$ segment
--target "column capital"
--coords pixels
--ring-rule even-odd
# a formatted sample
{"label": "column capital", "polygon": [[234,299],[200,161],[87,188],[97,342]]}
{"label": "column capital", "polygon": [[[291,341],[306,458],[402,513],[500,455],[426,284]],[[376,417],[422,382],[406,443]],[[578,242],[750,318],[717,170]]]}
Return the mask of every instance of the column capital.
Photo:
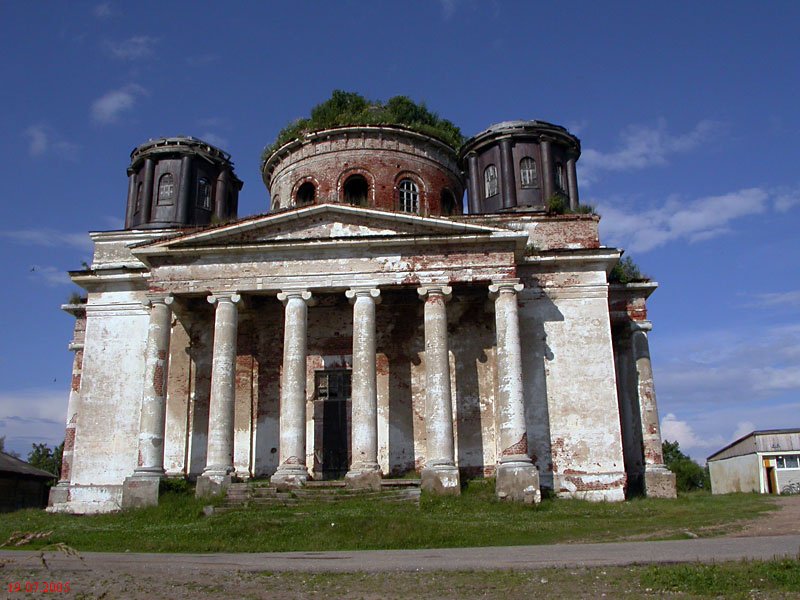
{"label": "column capital", "polygon": [[285,289],[277,294],[277,297],[285,306],[290,299],[301,299],[307,304],[312,304],[315,300],[311,292],[305,289]]}
{"label": "column capital", "polygon": [[631,333],[641,331],[646,333],[651,331],[653,326],[651,321],[647,320],[634,320],[629,322],[629,325]]}
{"label": "column capital", "polygon": [[354,286],[344,292],[352,305],[358,297],[367,297],[373,299],[376,303],[380,303],[380,289],[372,286]]}
{"label": "column capital", "polygon": [[143,305],[148,308],[156,304],[164,304],[168,306],[174,303],[175,297],[168,293],[147,293]]}
{"label": "column capital", "polygon": [[516,278],[512,279],[500,280],[493,281],[489,287],[490,297],[495,298],[501,294],[508,293],[515,294],[520,292],[524,289],[524,285]]}
{"label": "column capital", "polygon": [[223,303],[229,302],[235,304],[240,303],[242,299],[240,294],[237,292],[213,292],[207,297],[207,301],[212,304]]}
{"label": "column capital", "polygon": [[417,290],[421,300],[425,300],[430,296],[442,296],[446,302],[452,297],[452,287],[447,285],[431,283],[420,286]]}

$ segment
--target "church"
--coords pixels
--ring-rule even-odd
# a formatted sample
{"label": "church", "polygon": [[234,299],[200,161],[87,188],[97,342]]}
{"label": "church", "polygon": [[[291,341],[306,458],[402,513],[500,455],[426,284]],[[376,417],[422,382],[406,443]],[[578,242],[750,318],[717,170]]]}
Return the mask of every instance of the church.
{"label": "church", "polygon": [[271,201],[267,214],[239,217],[236,204],[242,184],[227,152],[193,137],[162,138],[137,146],[131,155],[124,230],[93,232],[93,263],[69,276],[88,296],[61,307],[75,317],[73,370],[61,478],[51,492],[49,510],[88,514],[157,503],[161,478],[187,478],[200,496],[223,493],[232,481],[269,480],[280,489],[299,487],[312,480],[341,480],[355,489],[380,489],[382,480],[417,474],[424,492],[456,495],[470,477],[494,477],[498,499],[536,503],[543,493],[600,501],[620,501],[632,496],[675,497],[675,477],[664,467],[648,340],[647,299],[658,285],[650,281],[614,282],[609,277],[622,251],[600,244],[597,215],[580,204],[576,168],[581,142],[561,126],[531,120],[499,122],[455,148],[423,128],[401,124],[344,125],[304,132],[265,153],[260,170]]}

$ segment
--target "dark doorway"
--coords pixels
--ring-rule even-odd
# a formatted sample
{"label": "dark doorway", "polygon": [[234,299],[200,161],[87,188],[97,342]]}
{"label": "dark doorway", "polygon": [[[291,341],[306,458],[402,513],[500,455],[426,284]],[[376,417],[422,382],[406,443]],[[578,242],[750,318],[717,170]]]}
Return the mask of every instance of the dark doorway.
{"label": "dark doorway", "polygon": [[321,423],[317,422],[314,427],[318,438],[315,444],[318,458],[321,456],[321,470],[323,479],[338,479],[344,477],[350,466],[350,417],[351,395],[351,371],[347,369],[316,371],[316,416],[321,418]]}

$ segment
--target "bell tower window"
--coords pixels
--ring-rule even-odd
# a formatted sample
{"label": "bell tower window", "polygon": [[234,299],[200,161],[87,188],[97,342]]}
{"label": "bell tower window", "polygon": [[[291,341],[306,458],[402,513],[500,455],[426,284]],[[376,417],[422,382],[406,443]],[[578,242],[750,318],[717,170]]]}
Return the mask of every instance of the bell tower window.
{"label": "bell tower window", "polygon": [[198,178],[197,199],[196,203],[198,207],[209,211],[212,209],[211,202],[211,188],[209,180],[204,177]]}
{"label": "bell tower window", "polygon": [[301,205],[312,204],[315,199],[316,188],[312,182],[306,180],[298,189],[296,195],[296,204]]}
{"label": "bell tower window", "polygon": [[521,187],[525,188],[538,187],[536,163],[534,159],[528,156],[525,157],[520,160],[520,177]]}
{"label": "bell tower window", "polygon": [[369,189],[369,185],[366,179],[361,175],[352,175],[344,182],[343,189],[343,198],[346,203],[357,206],[366,206]]}

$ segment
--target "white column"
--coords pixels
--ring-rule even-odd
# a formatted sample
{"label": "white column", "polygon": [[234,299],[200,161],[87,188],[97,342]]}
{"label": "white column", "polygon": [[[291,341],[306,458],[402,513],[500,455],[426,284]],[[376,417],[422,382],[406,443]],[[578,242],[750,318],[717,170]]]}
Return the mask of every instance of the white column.
{"label": "white column", "polygon": [[676,497],[675,477],[664,465],[662,446],[649,346],[648,332],[652,330],[652,322],[645,320],[630,322],[631,336],[631,351],[635,366],[637,381],[638,406],[640,413],[641,431],[645,472],[645,494],[650,497]]}
{"label": "white column", "polygon": [[495,302],[497,349],[496,361],[497,381],[496,411],[500,453],[497,470],[496,488],[498,497],[537,503],[541,496],[538,485],[538,473],[528,454],[527,428],[525,419],[519,320],[517,294],[524,288],[517,278],[494,282],[488,287]]}
{"label": "white column", "polygon": [[308,472],[306,464],[306,369],[307,347],[307,307],[313,296],[308,290],[285,290],[278,294],[278,299],[285,304],[284,337],[284,348],[280,400],[280,465],[271,480],[280,486],[293,487],[302,485],[308,479]]}
{"label": "white column", "polygon": [[351,441],[351,465],[346,480],[350,486],[361,488],[380,488],[380,468],[377,461],[378,442],[377,425],[376,327],[376,305],[380,299],[380,289],[369,287],[355,287],[347,291],[346,295],[353,305],[353,347]]}
{"label": "white column", "polygon": [[234,470],[233,461],[233,443],[235,380],[238,322],[238,313],[237,304],[242,300],[238,293],[215,293],[207,298],[209,303],[216,304],[209,413],[207,461],[203,476],[209,478],[215,483],[224,483]]}
{"label": "white column", "polygon": [[138,441],[138,463],[134,473],[134,477],[161,477],[164,473],[164,445],[169,346],[170,346],[172,312],[170,306],[173,302],[172,296],[149,298],[150,318],[145,357],[145,372]]}
{"label": "white column", "polygon": [[425,303],[424,309],[426,391],[426,463],[422,473],[422,489],[436,493],[459,494],[460,490],[459,472],[455,465],[452,408],[447,330],[446,301],[451,297],[452,287],[432,284],[418,288],[418,293]]}

